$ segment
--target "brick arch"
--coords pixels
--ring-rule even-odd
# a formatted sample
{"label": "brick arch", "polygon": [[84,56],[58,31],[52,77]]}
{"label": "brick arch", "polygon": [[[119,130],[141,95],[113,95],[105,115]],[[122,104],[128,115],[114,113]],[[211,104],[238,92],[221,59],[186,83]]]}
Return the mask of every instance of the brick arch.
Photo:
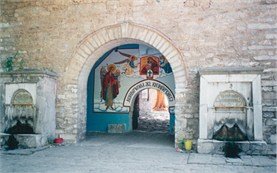
{"label": "brick arch", "polygon": [[[182,55],[178,49],[172,44],[169,38],[168,38],[160,32],[150,27],[127,22],[118,24],[105,27],[98,30],[85,37],[78,45],[70,61],[65,70],[64,76],[62,80],[63,82],[62,95],[70,95],[71,99],[69,100],[65,99],[60,102],[67,102],[67,108],[63,111],[71,114],[77,124],[77,129],[74,129],[74,133],[69,135],[73,139],[75,135],[77,140],[81,139],[84,135],[86,130],[86,106],[87,82],[90,71],[96,60],[107,51],[112,48],[123,44],[134,43],[147,44],[159,50],[168,60],[173,70],[175,82],[176,108],[174,109],[178,111],[178,107],[183,103],[179,103],[178,98],[184,96],[187,79],[186,65]],[[61,130],[60,133],[68,134],[68,132]],[[59,116],[68,116],[66,115],[56,115]],[[65,105],[66,103],[61,103],[61,105]]]}

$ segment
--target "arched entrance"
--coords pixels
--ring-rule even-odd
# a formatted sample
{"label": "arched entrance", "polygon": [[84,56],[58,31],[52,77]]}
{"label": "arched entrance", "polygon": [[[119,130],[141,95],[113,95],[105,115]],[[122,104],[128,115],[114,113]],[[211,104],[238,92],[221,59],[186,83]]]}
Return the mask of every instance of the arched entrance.
{"label": "arched entrance", "polygon": [[169,135],[174,135],[175,123],[175,119],[174,108],[173,106],[169,107],[169,100],[167,96],[162,92],[160,90],[151,88],[147,88],[138,92],[133,99],[133,104],[131,105],[131,109],[130,113],[132,121],[132,126],[133,130],[136,130],[142,132],[166,133],[171,134]]}
{"label": "arched entrance", "polygon": [[[107,52],[97,60],[90,73],[88,81],[87,92],[87,132],[99,132],[120,133],[133,131],[132,121],[134,105],[134,101],[137,95],[143,90],[151,88],[157,90],[162,94],[163,98],[168,99],[169,107],[172,108],[175,106],[175,98],[174,93],[175,85],[174,76],[170,64],[160,52],[154,48],[144,44],[125,44],[113,48]],[[152,72],[153,76],[148,76],[148,72]]]}
{"label": "arched entrance", "polygon": [[[155,80],[144,80],[137,83],[130,88],[127,93],[124,99],[124,106],[126,106],[130,107],[130,120],[132,120],[133,121],[134,117],[136,100],[138,96],[143,90],[154,89],[164,94],[167,99],[168,103],[168,110],[167,110],[169,113],[169,126],[168,131],[171,135],[172,134],[174,133],[175,123],[175,115],[174,111],[175,107],[175,98],[174,94],[169,87],[165,84],[159,81]],[[133,124],[133,122],[132,123],[129,124]]]}
{"label": "arched entrance", "polygon": [[[184,58],[178,49],[172,44],[170,40],[160,32],[150,27],[127,22],[103,28],[96,31],[84,38],[77,47],[65,71],[62,81],[60,81],[60,85],[58,97],[60,98],[60,102],[56,109],[60,110],[64,110],[57,113],[57,118],[65,116],[73,123],[64,124],[63,126],[72,126],[73,128],[67,131],[64,127],[59,129],[59,133],[65,134],[63,138],[77,141],[84,138],[86,130],[87,90],[87,82],[89,74],[93,66],[99,57],[101,57],[106,51],[122,44],[135,43],[141,43],[149,45],[160,51],[167,59],[171,65],[176,83],[175,88],[175,94],[177,97],[175,106],[176,116],[176,120],[178,120],[178,113],[181,113],[181,106],[185,103],[182,103],[181,98],[184,97],[187,78],[186,67],[184,60]],[[176,121],[176,129],[178,129],[178,121]],[[178,131],[176,131],[174,136],[178,135]]]}

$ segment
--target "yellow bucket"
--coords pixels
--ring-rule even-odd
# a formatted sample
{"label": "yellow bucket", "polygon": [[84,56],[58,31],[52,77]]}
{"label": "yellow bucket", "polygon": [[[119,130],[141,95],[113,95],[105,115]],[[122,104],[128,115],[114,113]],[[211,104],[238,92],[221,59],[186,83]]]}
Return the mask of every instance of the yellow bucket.
{"label": "yellow bucket", "polygon": [[184,148],[185,146],[186,151],[190,151],[192,148],[192,140],[185,140],[184,145],[185,145]]}

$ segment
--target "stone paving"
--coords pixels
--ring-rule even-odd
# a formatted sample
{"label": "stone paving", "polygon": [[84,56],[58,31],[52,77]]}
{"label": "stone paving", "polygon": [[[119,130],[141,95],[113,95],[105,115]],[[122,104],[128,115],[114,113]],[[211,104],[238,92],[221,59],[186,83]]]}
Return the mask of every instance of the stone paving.
{"label": "stone paving", "polygon": [[126,134],[90,134],[85,141],[75,144],[70,144],[62,146],[51,146],[35,150],[24,150],[0,151],[0,173],[7,173],[13,172],[18,173],[40,173],[51,172],[61,173],[65,172],[70,173],[85,173],[120,172],[165,173],[169,172],[195,173],[199,172],[204,173],[215,173],[219,172],[230,173],[276,173],[276,158],[271,156],[250,156],[244,155],[239,159],[234,159],[226,158],[221,155],[212,155],[192,153],[184,153],[176,152],[173,146],[173,138],[166,134],[156,133],[149,133],[134,132]]}

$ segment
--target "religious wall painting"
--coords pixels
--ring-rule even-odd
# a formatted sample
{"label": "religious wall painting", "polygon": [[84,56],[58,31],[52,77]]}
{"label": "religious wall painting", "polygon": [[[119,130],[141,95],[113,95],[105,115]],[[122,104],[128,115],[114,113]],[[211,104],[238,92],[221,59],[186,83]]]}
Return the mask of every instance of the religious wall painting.
{"label": "religious wall painting", "polygon": [[159,74],[159,58],[156,56],[150,55],[146,55],[140,58],[140,68],[139,73],[140,71],[140,75],[145,76],[147,76],[147,78],[152,78],[154,76],[158,76]]}
{"label": "religious wall painting", "polygon": [[93,112],[110,112],[127,113],[129,112],[129,108],[123,106],[124,91],[131,85],[129,78],[133,78],[138,72],[137,67],[138,61],[137,63],[138,55],[138,49],[121,49],[115,48],[105,55],[105,57],[99,64],[95,69],[94,74],[95,81],[94,82]]}
{"label": "religious wall painting", "polygon": [[101,99],[105,101],[106,110],[110,109],[115,110],[114,106],[113,108],[114,103],[113,101],[117,96],[119,93],[120,84],[119,80],[120,74],[120,70],[114,65],[116,64],[109,64],[106,68],[102,66],[100,71],[101,91]]}
{"label": "religious wall painting", "polygon": [[115,62],[115,64],[123,64],[123,70],[125,70],[121,73],[124,74],[128,76],[132,76],[134,73],[134,71],[137,66],[135,65],[135,61],[138,59],[136,55],[133,55],[122,52],[124,51],[120,51],[117,49],[116,48],[115,52],[118,52],[121,56],[126,57],[125,59],[118,62]]}
{"label": "religious wall painting", "polygon": [[172,69],[169,63],[165,57],[166,56],[161,55],[160,57],[160,61],[161,75],[163,73],[168,74],[172,73]]}

